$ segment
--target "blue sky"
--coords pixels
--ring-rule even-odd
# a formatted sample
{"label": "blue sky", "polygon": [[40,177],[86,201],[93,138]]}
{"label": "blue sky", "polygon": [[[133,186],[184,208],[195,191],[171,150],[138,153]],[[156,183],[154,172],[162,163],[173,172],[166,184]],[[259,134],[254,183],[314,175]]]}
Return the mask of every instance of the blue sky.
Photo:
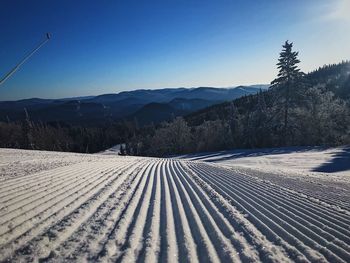
{"label": "blue sky", "polygon": [[118,1],[51,1],[3,0],[0,4],[0,76],[6,74],[19,60],[42,40],[46,32],[52,32],[52,39],[4,84],[0,88],[0,100],[8,100],[34,97],[53,98],[111,93],[142,88],[213,86],[220,87],[248,84],[269,83],[276,75],[276,62],[283,42],[288,39],[294,42],[296,50],[300,51],[301,69],[306,72],[324,64],[339,62],[350,57],[350,0],[267,0],[263,1],[243,0],[206,0]]}

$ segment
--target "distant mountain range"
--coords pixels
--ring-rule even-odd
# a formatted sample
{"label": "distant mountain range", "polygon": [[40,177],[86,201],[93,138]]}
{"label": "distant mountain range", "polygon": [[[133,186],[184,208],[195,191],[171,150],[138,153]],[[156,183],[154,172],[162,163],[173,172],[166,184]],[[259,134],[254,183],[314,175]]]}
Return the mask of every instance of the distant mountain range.
{"label": "distant mountain range", "polygon": [[48,122],[59,121],[74,124],[93,125],[102,124],[109,120],[117,121],[125,119],[127,120],[136,119],[140,125],[143,125],[152,122],[156,123],[177,116],[188,114],[219,103],[236,99],[243,96],[257,93],[261,89],[267,89],[270,85],[253,85],[251,86],[241,86],[229,88],[216,88],[210,87],[188,88],[173,88],[150,90],[139,90],[122,92],[115,94],[105,94],[97,96],[92,96],[58,99],[42,99],[36,98],[13,101],[4,101],[0,102],[0,121],[13,121],[22,120],[25,116],[24,109],[26,109],[33,121],[39,121]]}

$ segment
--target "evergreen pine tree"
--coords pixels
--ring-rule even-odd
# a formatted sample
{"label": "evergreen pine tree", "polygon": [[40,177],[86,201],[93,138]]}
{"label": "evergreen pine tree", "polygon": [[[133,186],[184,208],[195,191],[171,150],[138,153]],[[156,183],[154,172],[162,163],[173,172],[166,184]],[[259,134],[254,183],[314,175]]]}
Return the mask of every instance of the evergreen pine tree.
{"label": "evergreen pine tree", "polygon": [[300,61],[298,58],[298,52],[292,51],[293,44],[286,41],[284,45],[277,64],[279,71],[277,78],[271,82],[273,88],[277,88],[278,91],[283,99],[283,144],[285,145],[287,144],[289,120],[289,110],[291,105],[291,99],[300,79],[302,75],[297,65]]}

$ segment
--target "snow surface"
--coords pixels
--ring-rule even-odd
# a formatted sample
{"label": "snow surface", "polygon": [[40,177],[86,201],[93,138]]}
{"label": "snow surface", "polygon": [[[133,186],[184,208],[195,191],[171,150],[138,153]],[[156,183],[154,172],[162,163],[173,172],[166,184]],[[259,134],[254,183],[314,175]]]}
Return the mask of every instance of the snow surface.
{"label": "snow surface", "polygon": [[[210,153],[202,153],[193,155],[181,156],[179,158],[195,161],[201,161],[213,163],[232,170],[238,172],[277,184],[290,190],[296,191],[300,193],[309,194],[315,198],[329,202],[343,208],[350,209],[350,147],[345,147],[330,148],[318,147],[298,147],[245,150],[226,151]],[[328,200],[331,196],[332,201]]]}
{"label": "snow surface", "polygon": [[226,166],[237,166],[253,168],[271,172],[286,172],[296,174],[321,174],[350,175],[350,147],[344,147],[333,148],[315,147],[300,147],[278,148],[257,149],[249,150],[241,150],[225,151],[210,153],[203,153],[190,155],[180,156],[180,158],[185,158],[189,160],[197,160],[209,162],[219,163]]}
{"label": "snow surface", "polygon": [[113,155],[120,154],[120,150],[121,146],[123,146],[125,150],[125,144],[118,144],[106,150],[99,153],[99,154],[108,155]]}
{"label": "snow surface", "polygon": [[[350,221],[349,202],[332,195],[333,188],[324,193],[323,199],[317,196],[317,191],[306,194],[262,177],[270,171],[263,168],[232,164],[226,159],[225,164],[195,160],[170,158],[165,159],[96,154],[96,155],[0,149],[0,262],[27,262],[36,261],[61,262],[65,261],[82,262],[245,262],[350,262]],[[300,169],[289,177],[305,178]],[[344,184],[347,172],[338,170]],[[275,171],[277,178],[284,178],[276,172],[286,171],[282,166]],[[207,153],[203,159],[215,157]]]}

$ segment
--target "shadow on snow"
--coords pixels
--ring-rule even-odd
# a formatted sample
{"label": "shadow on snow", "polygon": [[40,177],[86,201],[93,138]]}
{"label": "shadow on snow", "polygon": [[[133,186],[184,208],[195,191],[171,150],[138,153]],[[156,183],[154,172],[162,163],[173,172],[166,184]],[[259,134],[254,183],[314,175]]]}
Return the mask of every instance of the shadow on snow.
{"label": "shadow on snow", "polygon": [[257,157],[266,155],[270,155],[285,154],[302,152],[315,151],[321,151],[327,149],[326,147],[316,146],[311,146],[307,147],[292,147],[276,148],[254,149],[239,149],[231,151],[210,152],[197,154],[191,154],[180,157],[183,158],[188,158],[194,161],[196,160],[201,161],[199,160],[204,160],[208,162],[213,162],[229,160],[247,157]]}
{"label": "shadow on snow", "polygon": [[333,155],[331,160],[325,163],[324,163],[318,167],[314,168],[313,171],[318,172],[332,173],[337,172],[350,170],[350,146],[342,149],[341,150],[341,151],[334,154]]}

